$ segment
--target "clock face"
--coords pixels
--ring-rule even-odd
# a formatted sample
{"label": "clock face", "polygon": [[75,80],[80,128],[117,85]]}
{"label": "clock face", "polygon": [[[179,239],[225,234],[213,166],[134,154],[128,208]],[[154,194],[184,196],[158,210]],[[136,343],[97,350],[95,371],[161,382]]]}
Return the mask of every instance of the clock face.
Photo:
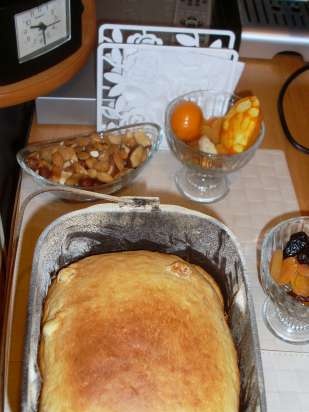
{"label": "clock face", "polygon": [[33,59],[52,50],[70,40],[71,36],[70,17],[70,0],[51,0],[41,4],[41,5],[24,11],[14,15],[19,64]]}

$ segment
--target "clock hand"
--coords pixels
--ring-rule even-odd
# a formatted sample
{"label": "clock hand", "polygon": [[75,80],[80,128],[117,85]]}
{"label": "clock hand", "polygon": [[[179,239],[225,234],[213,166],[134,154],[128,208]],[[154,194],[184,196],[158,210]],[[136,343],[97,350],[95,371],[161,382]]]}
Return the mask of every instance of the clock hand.
{"label": "clock hand", "polygon": [[38,28],[38,29],[43,31],[44,32],[46,30],[47,26],[45,23],[41,22],[37,25],[33,25],[29,27],[32,28]]}
{"label": "clock hand", "polygon": [[45,26],[48,27],[53,26],[54,25],[60,22],[61,22],[61,20],[57,20]]}
{"label": "clock hand", "polygon": [[32,29],[32,28],[36,28],[38,29],[42,32],[44,45],[46,45],[46,37],[45,33],[48,26],[45,23],[41,22],[37,25],[33,25],[29,27]]}
{"label": "clock hand", "polygon": [[46,28],[43,30],[42,31],[44,45],[46,45],[46,37],[45,32]]}

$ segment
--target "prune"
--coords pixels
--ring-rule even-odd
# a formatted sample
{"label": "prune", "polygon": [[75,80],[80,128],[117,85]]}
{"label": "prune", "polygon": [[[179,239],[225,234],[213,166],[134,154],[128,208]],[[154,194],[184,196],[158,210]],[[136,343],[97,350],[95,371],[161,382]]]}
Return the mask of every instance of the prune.
{"label": "prune", "polygon": [[305,232],[301,231],[295,233],[290,236],[290,240],[298,240],[296,239],[303,241],[305,243],[309,243],[309,239],[307,234]]}
{"label": "prune", "polygon": [[299,232],[292,234],[283,251],[283,255],[284,259],[288,257],[295,256],[296,256],[303,250],[305,246],[309,244],[308,240],[308,236],[303,232]]}
{"label": "prune", "polygon": [[305,244],[307,245],[297,254],[297,259],[300,264],[308,264],[309,266],[309,244]]}

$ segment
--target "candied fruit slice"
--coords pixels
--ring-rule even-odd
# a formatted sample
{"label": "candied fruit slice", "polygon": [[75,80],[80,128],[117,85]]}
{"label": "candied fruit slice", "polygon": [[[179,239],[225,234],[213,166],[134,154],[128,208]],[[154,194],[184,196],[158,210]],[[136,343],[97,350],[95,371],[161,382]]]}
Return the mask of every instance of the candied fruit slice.
{"label": "candied fruit slice", "polygon": [[256,96],[249,96],[251,97],[246,97],[239,100],[231,107],[224,119],[221,131],[221,144],[225,146],[229,153],[240,153],[247,149],[255,140],[259,133],[261,122],[261,116],[260,103]]}

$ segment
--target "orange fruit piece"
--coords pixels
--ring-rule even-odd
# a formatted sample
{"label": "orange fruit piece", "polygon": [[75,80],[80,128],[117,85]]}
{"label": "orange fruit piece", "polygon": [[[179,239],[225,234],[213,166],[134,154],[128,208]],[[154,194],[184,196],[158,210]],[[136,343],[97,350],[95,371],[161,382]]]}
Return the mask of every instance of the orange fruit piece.
{"label": "orange fruit piece", "polygon": [[223,117],[214,117],[203,121],[203,123],[201,129],[201,134],[206,136],[215,144],[219,144],[220,142],[220,135],[223,119]]}
{"label": "orange fruit piece", "polygon": [[282,263],[281,273],[280,274],[280,278],[278,279],[278,283],[281,284],[292,284],[297,275],[298,271],[298,265],[299,265],[296,257],[289,257],[285,259],[284,259]]}
{"label": "orange fruit piece", "polygon": [[184,141],[190,141],[198,139],[201,135],[201,128],[203,120],[203,116],[202,112],[200,108],[196,103],[189,101],[182,101],[176,105],[172,113],[171,118],[171,127],[177,138]]}
{"label": "orange fruit piece", "polygon": [[270,272],[272,277],[276,282],[280,283],[280,279],[283,261],[283,254],[282,250],[278,249],[279,250],[275,250],[272,256],[270,264]]}
{"label": "orange fruit piece", "polygon": [[294,293],[301,296],[305,297],[309,297],[309,265],[305,264],[298,264],[298,274],[293,283],[292,284],[292,288]]}

